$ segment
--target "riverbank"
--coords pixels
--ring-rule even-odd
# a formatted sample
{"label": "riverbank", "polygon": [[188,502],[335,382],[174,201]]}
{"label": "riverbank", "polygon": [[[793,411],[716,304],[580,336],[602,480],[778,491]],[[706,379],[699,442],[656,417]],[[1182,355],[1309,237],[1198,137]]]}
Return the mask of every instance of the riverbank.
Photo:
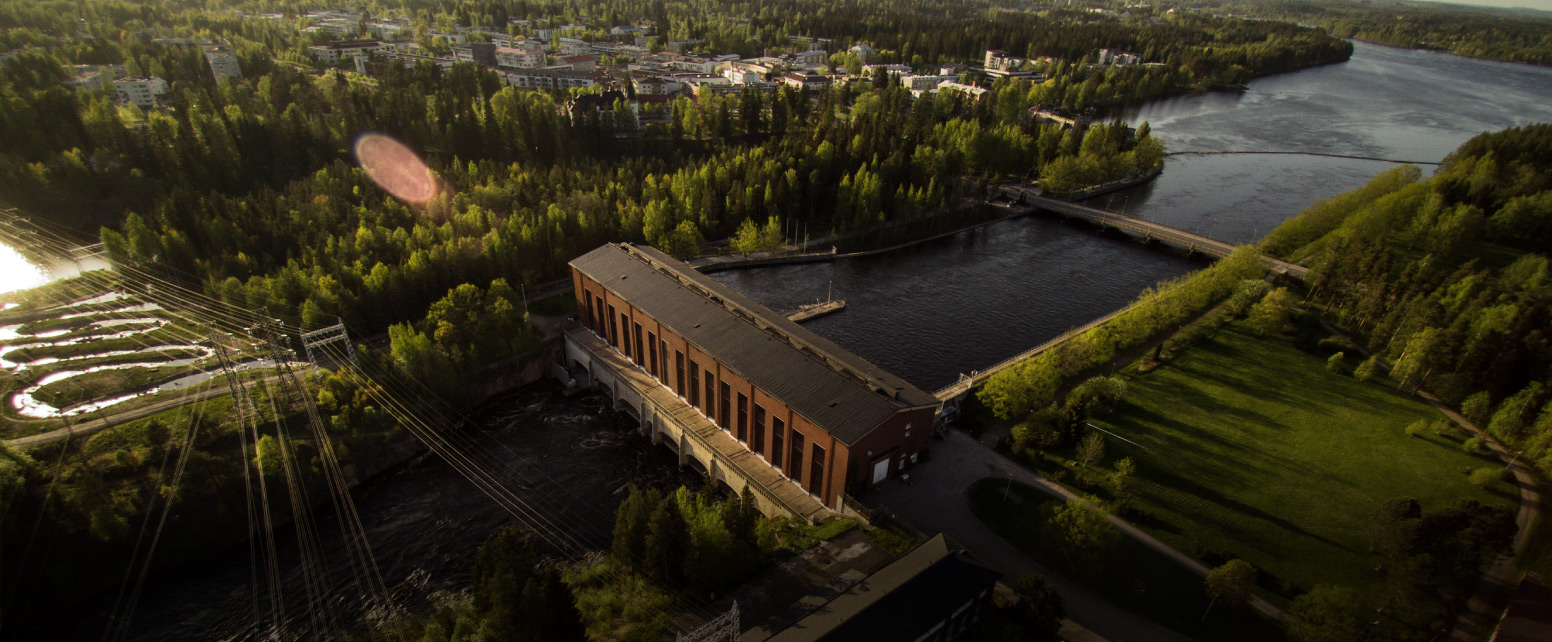
{"label": "riverbank", "polygon": [[[698,257],[687,262],[701,273],[712,273],[727,270],[821,262],[875,256],[897,251],[1030,214],[1036,210],[1031,207],[1022,207],[1012,202],[975,201],[960,210],[984,207],[1000,212],[993,217],[878,248],[840,253],[838,248],[861,237],[879,232],[875,229],[852,236],[826,237],[812,242],[819,245],[832,245],[831,251],[811,252],[758,252],[747,255],[724,254]],[[1136,177],[1110,183],[1064,197],[1064,200],[1076,202],[1145,184],[1161,175],[1163,170],[1159,169]],[[932,217],[902,222],[901,225],[919,222]]]}

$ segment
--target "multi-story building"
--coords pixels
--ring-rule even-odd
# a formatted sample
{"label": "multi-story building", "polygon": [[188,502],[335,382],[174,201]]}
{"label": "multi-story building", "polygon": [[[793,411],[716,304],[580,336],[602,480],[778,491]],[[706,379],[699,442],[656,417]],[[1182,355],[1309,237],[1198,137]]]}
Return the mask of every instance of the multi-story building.
{"label": "multi-story building", "polygon": [[891,76],[902,76],[911,74],[912,70],[909,65],[899,64],[871,64],[873,65],[863,65],[862,72],[865,78],[871,78],[881,69]]}
{"label": "multi-story building", "polygon": [[611,243],[571,261],[579,314],[585,327],[567,331],[567,367],[587,369],[593,382],[612,381],[617,403],[626,403],[648,429],[685,439],[680,449],[714,449],[714,476],[738,491],[740,484],[752,486],[768,513],[784,512],[811,519],[842,510],[842,497],[848,488],[867,488],[913,465],[929,444],[939,403],[934,396],[868,362],[683,263],[649,247]]}
{"label": "multi-story building", "polygon": [[782,82],[790,87],[797,89],[809,89],[814,90],[823,89],[830,84],[830,80],[825,76],[809,72],[789,72],[781,77]]}
{"label": "multi-story building", "polygon": [[234,52],[226,46],[215,46],[204,49],[204,54],[212,72],[217,79],[229,77],[242,77],[242,73]]}
{"label": "multi-story building", "polygon": [[112,81],[121,101],[143,108],[149,108],[155,105],[160,98],[169,92],[169,86],[166,81],[158,77],[127,77]]}
{"label": "multi-story building", "polygon": [[595,85],[593,74],[589,72],[579,72],[566,69],[521,69],[506,73],[506,81],[508,85],[522,89],[542,89],[547,90],[554,89],[563,90],[575,87],[580,88],[591,87]]}
{"label": "multi-story building", "polygon": [[571,70],[581,72],[591,72],[596,69],[598,60],[594,55],[576,55],[564,57],[559,60],[560,64],[569,67]]}
{"label": "multi-story building", "polygon": [[870,46],[866,44],[859,44],[852,47],[847,51],[853,54],[864,64],[870,63],[876,55],[876,51]]}
{"label": "multi-story building", "polygon": [[363,57],[369,57],[373,55],[383,55],[395,53],[397,47],[392,43],[373,40],[354,40],[337,42],[309,47],[309,53],[326,64],[334,64],[348,58]]}
{"label": "multi-story building", "polygon": [[546,56],[544,50],[536,46],[528,45],[513,47],[498,47],[495,51],[495,58],[497,66],[512,68],[532,68],[545,66]]}

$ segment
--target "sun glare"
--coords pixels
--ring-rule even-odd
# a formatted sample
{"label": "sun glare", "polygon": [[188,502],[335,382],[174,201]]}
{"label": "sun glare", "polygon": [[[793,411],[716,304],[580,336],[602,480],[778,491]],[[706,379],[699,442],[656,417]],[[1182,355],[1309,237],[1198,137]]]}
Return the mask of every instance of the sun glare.
{"label": "sun glare", "polygon": [[415,204],[423,204],[435,197],[440,190],[438,181],[420,157],[399,141],[382,134],[368,133],[359,137],[355,145],[355,154],[361,166],[376,184],[396,197]]}

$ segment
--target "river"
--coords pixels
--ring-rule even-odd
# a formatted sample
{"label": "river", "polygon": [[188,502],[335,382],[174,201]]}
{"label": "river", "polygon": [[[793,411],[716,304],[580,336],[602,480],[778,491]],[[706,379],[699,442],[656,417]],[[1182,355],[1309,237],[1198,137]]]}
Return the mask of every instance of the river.
{"label": "river", "polygon": [[[825,295],[828,286],[848,304],[845,311],[807,323],[813,331],[929,390],[951,383],[959,373],[985,368],[1127,303],[1150,284],[1188,272],[1202,264],[1166,249],[1146,247],[1035,216],[998,223],[893,253],[849,260],[715,273],[717,279],[780,311]],[[1552,69],[1357,43],[1348,62],[1251,81],[1248,91],[1207,93],[1170,99],[1123,111],[1118,117],[1135,125],[1146,121],[1172,151],[1209,152],[1239,151],[1326,154],[1437,162],[1476,133],[1552,120]],[[1094,200],[1090,203],[1235,243],[1253,242],[1311,203],[1355,188],[1396,163],[1307,155],[1172,155],[1158,180]]]}
{"label": "river", "polygon": [[[629,482],[668,489],[697,482],[701,474],[678,467],[676,455],[635,432],[633,419],[607,409],[608,398],[598,391],[566,398],[553,381],[528,386],[493,400],[471,417],[479,428],[481,448],[509,468],[497,472],[503,483],[532,505],[546,508],[551,519],[580,541],[606,549],[615,508],[624,497],[617,492]],[[379,568],[396,606],[416,614],[438,603],[438,593],[466,588],[474,555],[483,540],[512,521],[511,516],[436,456],[425,456],[356,490],[353,495]],[[152,642],[183,640],[257,640],[269,638],[253,618],[248,545],[236,545],[218,559],[150,580],[133,618],[128,639]],[[329,601],[347,627],[362,617],[366,604],[353,580],[334,518],[321,510],[315,517],[329,573]],[[277,527],[290,631],[280,639],[296,639],[307,616],[292,525]],[[102,640],[112,605],[108,595],[68,623],[48,622],[46,639]],[[44,630],[22,631],[23,639],[39,634]],[[112,569],[112,576],[121,577],[124,569]]]}
{"label": "river", "polygon": [[[779,310],[824,297],[828,286],[849,303],[846,311],[810,322],[813,330],[928,389],[954,381],[956,374],[987,366],[1123,305],[1152,283],[1202,267],[1203,261],[1036,216],[998,223],[901,251],[864,259],[717,273],[716,278]],[[1174,150],[1319,152],[1435,162],[1476,132],[1552,119],[1552,70],[1359,44],[1350,62],[1254,81],[1246,92],[1206,94],[1163,101],[1121,114],[1129,123],[1147,120]],[[632,479],[671,487],[686,479],[667,450],[651,448],[630,430],[628,420],[604,411],[601,395],[565,399],[549,384],[515,392],[482,412],[480,422],[507,462],[551,477],[586,514],[594,533],[605,528],[620,484]],[[1103,204],[1235,242],[1252,241],[1311,202],[1354,188],[1392,163],[1307,156],[1174,156],[1158,181],[1104,198]],[[478,543],[511,519],[443,462],[429,457],[357,489],[356,503],[388,585],[402,607],[424,607],[438,590],[461,586]],[[252,639],[246,545],[222,558],[168,577],[153,578],[132,627],[132,640]],[[101,639],[108,605],[101,608],[62,627],[51,623],[49,638]]]}

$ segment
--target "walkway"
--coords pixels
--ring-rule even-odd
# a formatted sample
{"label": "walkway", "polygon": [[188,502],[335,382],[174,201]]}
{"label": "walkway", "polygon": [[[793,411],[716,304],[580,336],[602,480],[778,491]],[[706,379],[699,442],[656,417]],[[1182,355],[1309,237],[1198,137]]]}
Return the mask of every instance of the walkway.
{"label": "walkway", "polygon": [[[702,462],[715,479],[719,472],[735,474],[750,483],[751,489],[793,516],[811,523],[833,514],[826,507],[762,458],[746,448],[732,436],[653,378],[590,331],[578,326],[565,330],[567,342],[586,351],[597,375],[597,366],[607,367],[609,379],[617,378],[631,389],[632,396],[638,396],[651,404],[657,420],[652,428],[666,437],[680,437],[671,431],[683,427],[689,440],[679,440],[674,447],[681,455],[681,461],[699,452],[711,452],[714,462]],[[614,390],[615,399],[621,399],[621,391]],[[737,489],[731,478],[728,485]],[[598,381],[607,388],[606,382]]]}
{"label": "walkway", "polygon": [[[949,430],[945,441],[934,442],[932,462],[911,469],[912,487],[892,479],[869,493],[866,504],[882,508],[923,532],[943,532],[966,547],[979,558],[1004,571],[1009,581],[1027,572],[1041,575],[1062,595],[1069,619],[1110,640],[1186,641],[1190,638],[1117,606],[1104,597],[1046,569],[1013,546],[977,518],[969,508],[967,493],[972,483],[986,477],[1009,478],[1039,488],[1057,497],[1070,498],[1072,493],[1021,466],[961,431]],[[1127,522],[1112,516],[1111,521],[1123,532],[1205,577],[1208,568],[1171,548]],[[1285,619],[1280,610],[1256,597],[1251,606],[1272,618]]]}

